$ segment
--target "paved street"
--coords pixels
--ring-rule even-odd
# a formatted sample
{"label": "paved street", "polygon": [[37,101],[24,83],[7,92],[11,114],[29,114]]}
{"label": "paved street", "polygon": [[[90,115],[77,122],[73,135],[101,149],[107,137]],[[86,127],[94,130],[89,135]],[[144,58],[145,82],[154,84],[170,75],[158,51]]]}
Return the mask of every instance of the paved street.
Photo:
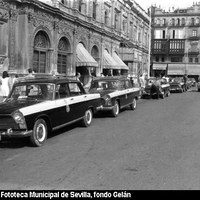
{"label": "paved street", "polygon": [[127,110],[122,111],[117,118],[105,117],[105,115],[97,116],[89,128],[78,127],[74,125],[55,133],[56,135],[48,139],[46,144],[40,148],[34,148],[29,146],[26,140],[20,141],[7,141],[0,144],[0,189],[55,189],[84,190],[88,189],[101,190],[130,190],[147,190],[174,189],[178,190],[191,189],[200,189],[200,116],[200,93],[193,91],[189,91],[186,93],[176,93],[164,99],[157,100],[143,99],[139,100],[137,109],[135,111]]}

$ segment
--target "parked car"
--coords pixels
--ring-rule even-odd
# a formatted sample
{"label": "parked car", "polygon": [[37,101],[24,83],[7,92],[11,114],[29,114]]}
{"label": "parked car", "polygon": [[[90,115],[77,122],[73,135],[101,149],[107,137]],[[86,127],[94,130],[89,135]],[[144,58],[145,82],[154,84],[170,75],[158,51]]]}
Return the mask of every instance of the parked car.
{"label": "parked car", "polygon": [[92,81],[91,86],[88,92],[92,94],[98,92],[101,96],[103,98],[103,102],[102,106],[98,107],[99,112],[100,111],[110,111],[113,117],[117,117],[119,113],[120,109],[121,109],[128,106],[133,110],[135,110],[137,105],[137,101],[140,94],[140,88],[138,87],[133,87],[131,80],[126,77],[100,77],[102,78],[97,78]]}
{"label": "parked car", "polygon": [[93,115],[101,105],[101,99],[99,93],[87,94],[79,81],[61,77],[51,77],[45,78],[39,77],[41,78],[21,78],[15,83],[11,92],[6,100],[0,104],[0,140],[6,137],[29,137],[34,146],[42,146],[45,142],[49,133],[64,126],[80,120],[83,126],[87,127],[92,123]]}
{"label": "parked car", "polygon": [[171,79],[170,84],[170,92],[178,92],[182,93],[186,91],[185,89],[185,85],[182,79],[180,78],[178,79]]}
{"label": "parked car", "polygon": [[164,98],[169,96],[170,94],[170,85],[167,80],[166,78],[162,78],[150,77],[151,78],[147,79],[146,85],[143,92],[142,96],[143,98],[150,97],[152,95],[152,97],[156,95],[154,91],[153,94],[151,94],[152,90],[152,84],[156,81],[160,82],[159,83],[159,97],[163,98],[164,100]]}

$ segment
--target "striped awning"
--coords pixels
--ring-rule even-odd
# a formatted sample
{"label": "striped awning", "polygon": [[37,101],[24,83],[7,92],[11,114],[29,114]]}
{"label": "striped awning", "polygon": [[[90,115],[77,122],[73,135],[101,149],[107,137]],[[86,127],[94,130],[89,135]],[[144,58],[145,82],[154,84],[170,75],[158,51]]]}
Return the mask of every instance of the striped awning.
{"label": "striped awning", "polygon": [[121,69],[118,64],[108,52],[107,50],[104,50],[103,57],[103,68],[106,69]]}
{"label": "striped awning", "polygon": [[183,64],[177,63],[178,64],[172,63],[174,64],[168,64],[168,69],[167,74],[170,75],[184,75],[186,71],[185,68],[186,70],[186,66],[183,62]]}
{"label": "striped awning", "polygon": [[113,56],[113,58],[117,63],[121,70],[122,69],[128,70],[129,69],[127,65],[123,62],[119,56],[114,52],[112,58]]}
{"label": "striped awning", "polygon": [[95,60],[85,48],[82,43],[79,43],[77,46],[76,50],[77,58],[76,65],[77,67],[82,66],[97,67],[98,67],[98,63]]}
{"label": "striped awning", "polygon": [[187,74],[190,75],[200,75],[200,65],[198,64],[187,64]]}
{"label": "striped awning", "polygon": [[153,70],[166,70],[167,64],[161,63],[154,63],[153,66]]}

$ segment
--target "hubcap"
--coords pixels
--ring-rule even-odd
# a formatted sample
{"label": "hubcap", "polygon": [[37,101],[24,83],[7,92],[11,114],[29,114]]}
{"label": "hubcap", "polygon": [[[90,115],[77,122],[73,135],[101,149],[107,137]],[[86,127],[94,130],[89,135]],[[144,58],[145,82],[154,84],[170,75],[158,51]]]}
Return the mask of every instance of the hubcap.
{"label": "hubcap", "polygon": [[87,111],[86,116],[86,120],[88,124],[90,124],[92,119],[92,115],[90,111]]}
{"label": "hubcap", "polygon": [[45,138],[46,129],[44,125],[43,124],[39,124],[36,130],[36,137],[39,142],[43,142]]}
{"label": "hubcap", "polygon": [[117,115],[119,111],[119,107],[117,103],[116,102],[114,109],[115,114]]}

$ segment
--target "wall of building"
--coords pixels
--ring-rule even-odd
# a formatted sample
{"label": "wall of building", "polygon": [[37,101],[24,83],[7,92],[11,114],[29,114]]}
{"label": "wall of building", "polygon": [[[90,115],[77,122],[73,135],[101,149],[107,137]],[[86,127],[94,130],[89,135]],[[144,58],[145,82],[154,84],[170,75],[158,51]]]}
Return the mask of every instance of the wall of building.
{"label": "wall of building", "polygon": [[[103,50],[107,48],[111,55],[115,50],[128,66],[134,66],[135,71],[147,72],[149,65],[149,44],[148,40],[150,36],[149,16],[139,7],[128,4],[126,1],[120,0],[115,1],[109,0],[83,1],[80,8],[80,0],[50,0],[46,1],[42,0],[38,1],[18,0],[3,0],[0,4],[1,12],[5,13],[5,17],[0,20],[0,51],[2,62],[0,66],[0,72],[7,70],[11,73],[22,74],[26,74],[28,68],[35,68],[37,72],[42,72],[47,73],[58,72],[58,67],[59,53],[65,48],[67,59],[67,68],[65,73],[70,76],[75,75],[76,69],[76,50],[78,43],[82,43],[91,55],[94,48],[98,50],[98,54],[95,59],[99,63],[96,72],[99,76],[103,68]],[[125,49],[133,53],[129,55],[129,60],[126,60],[127,55]],[[37,57],[38,55],[41,67],[37,69]],[[94,17],[93,6],[96,5],[96,12]],[[42,65],[43,58],[45,61],[45,66]],[[116,21],[116,13],[118,17]],[[130,55],[133,58],[130,60]]]}

